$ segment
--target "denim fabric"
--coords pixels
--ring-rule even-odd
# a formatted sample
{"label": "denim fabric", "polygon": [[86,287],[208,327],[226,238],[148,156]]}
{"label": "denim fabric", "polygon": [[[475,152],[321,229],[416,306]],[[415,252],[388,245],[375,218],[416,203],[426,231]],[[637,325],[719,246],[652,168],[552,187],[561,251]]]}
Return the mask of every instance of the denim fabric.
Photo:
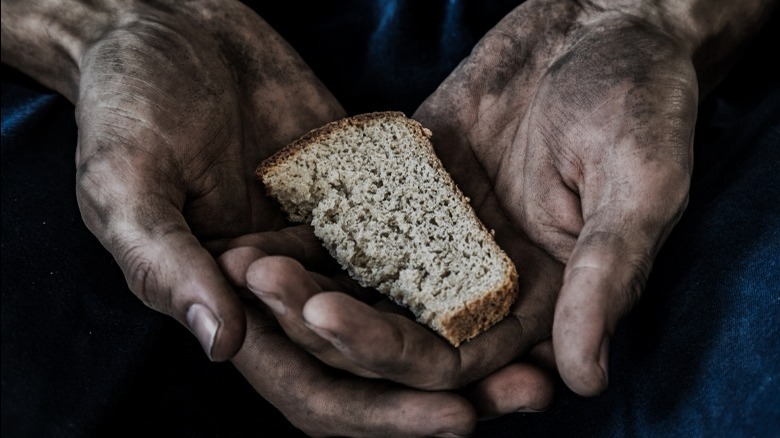
{"label": "denim fabric", "polygon": [[[540,414],[515,414],[479,424],[477,437],[552,436],[780,436],[780,70],[770,62],[780,27],[776,16],[765,32],[749,46],[738,66],[700,106],[695,142],[695,165],[689,207],[659,254],[641,303],[619,327],[612,343],[610,387],[603,395],[586,400],[561,387],[552,409]],[[82,223],[75,201],[73,160],[77,135],[72,104],[3,65],[2,112],[2,434],[9,437],[146,435],[159,436],[300,436],[275,409],[258,397],[229,364],[210,364],[191,335],[174,321],[146,309],[127,289],[120,269]],[[477,40],[519,1],[358,0],[337,2],[257,2],[251,5],[295,47],[350,113],[394,109],[411,114],[470,50]]]}

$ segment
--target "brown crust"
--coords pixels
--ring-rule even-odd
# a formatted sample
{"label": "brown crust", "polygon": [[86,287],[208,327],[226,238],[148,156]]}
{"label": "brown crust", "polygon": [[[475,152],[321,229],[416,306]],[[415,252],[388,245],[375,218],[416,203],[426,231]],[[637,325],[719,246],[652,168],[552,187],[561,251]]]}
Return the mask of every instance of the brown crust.
{"label": "brown crust", "polygon": [[332,122],[311,131],[265,160],[257,167],[256,176],[263,181],[263,176],[271,172],[280,164],[303,150],[308,146],[347,126],[353,126],[380,119],[397,122],[401,121],[412,128],[419,143],[428,149],[427,157],[433,167],[467,210],[471,221],[477,224],[485,235],[489,237],[488,241],[504,259],[506,268],[503,283],[493,290],[481,293],[479,297],[459,310],[443,315],[439,315],[430,325],[454,346],[474,337],[507,316],[518,292],[517,272],[513,263],[506,254],[493,240],[492,233],[488,231],[471,206],[470,201],[460,190],[437,156],[430,140],[431,132],[415,120],[408,118],[401,112],[388,111],[361,114]]}
{"label": "brown crust", "polygon": [[440,318],[441,324],[440,334],[456,347],[462,343],[475,337],[503,319],[509,314],[511,307],[515,300],[518,292],[517,274],[514,265],[510,262],[506,271],[503,283],[497,288],[480,296],[477,300],[469,303],[459,310],[446,315]]}
{"label": "brown crust", "polygon": [[318,140],[325,137],[331,133],[352,125],[359,125],[365,122],[385,118],[402,118],[408,120],[403,112],[388,111],[384,112],[375,112],[362,114],[337,120],[314,129],[305,134],[297,140],[284,147],[263,161],[256,169],[256,175],[258,179],[262,180],[262,176],[270,172],[280,164]]}

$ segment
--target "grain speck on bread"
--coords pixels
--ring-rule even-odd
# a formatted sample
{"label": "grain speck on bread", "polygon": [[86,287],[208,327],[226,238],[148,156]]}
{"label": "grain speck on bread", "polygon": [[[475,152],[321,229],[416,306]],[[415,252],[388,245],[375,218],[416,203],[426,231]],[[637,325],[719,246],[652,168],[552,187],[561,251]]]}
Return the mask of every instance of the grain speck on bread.
{"label": "grain speck on bread", "polygon": [[333,122],[310,132],[264,161],[257,169],[257,175],[263,182],[269,195],[276,199],[291,221],[310,223],[331,254],[361,285],[375,288],[411,310],[419,321],[433,329],[455,346],[479,334],[506,316],[517,293],[517,274],[513,263],[495,242],[492,235],[482,224],[435,154],[429,139],[431,132],[400,112],[381,112],[358,115]]}

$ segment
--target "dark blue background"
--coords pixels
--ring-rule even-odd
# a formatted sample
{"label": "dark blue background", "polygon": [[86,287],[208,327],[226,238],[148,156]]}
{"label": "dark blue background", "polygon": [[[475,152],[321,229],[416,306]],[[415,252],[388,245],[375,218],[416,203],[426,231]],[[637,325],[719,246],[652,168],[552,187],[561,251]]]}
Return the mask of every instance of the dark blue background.
{"label": "dark blue background", "polygon": [[[612,344],[610,389],[599,397],[583,400],[562,387],[554,406],[543,414],[518,414],[480,424],[477,436],[777,436],[780,426],[780,211],[780,70],[770,61],[777,56],[778,18],[749,46],[736,68],[700,106],[695,142],[695,165],[689,208],[657,258],[645,295],[637,308],[619,328]],[[148,310],[128,291],[119,267],[82,224],[74,196],[76,129],[72,104],[3,64],[2,119],[2,436],[294,436],[298,434],[277,411],[258,397],[229,364],[209,364],[193,337],[173,320]],[[254,8],[292,43],[350,113],[394,109],[411,114],[490,27],[518,2],[506,1],[399,1],[259,2]]]}

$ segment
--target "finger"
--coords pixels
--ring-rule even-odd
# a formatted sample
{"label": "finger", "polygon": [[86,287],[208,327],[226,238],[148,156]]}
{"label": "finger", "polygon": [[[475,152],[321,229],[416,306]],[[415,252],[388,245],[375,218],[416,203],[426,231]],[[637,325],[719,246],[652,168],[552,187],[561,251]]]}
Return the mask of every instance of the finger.
{"label": "finger", "polygon": [[548,339],[536,345],[528,352],[527,357],[530,362],[552,373],[557,374],[557,369],[552,340]]}
{"label": "finger", "polygon": [[655,211],[628,207],[629,213],[617,212],[613,209],[590,216],[578,239],[565,270],[564,281],[556,307],[553,329],[554,352],[561,377],[572,390],[581,395],[590,396],[602,392],[608,384],[608,363],[609,341],[619,320],[631,310],[641,295],[658,249],[683,210],[661,208],[646,195],[639,195],[638,199],[648,203]]}
{"label": "finger", "polygon": [[303,323],[301,311],[306,301],[312,296],[322,291],[320,287],[297,261],[287,257],[277,256],[267,256],[254,261],[249,267],[246,273],[246,279],[247,287],[264,303],[273,311],[278,321],[290,337],[297,343],[314,352],[324,349],[328,344],[309,330]]}
{"label": "finger", "polygon": [[515,412],[538,412],[546,409],[553,400],[555,388],[552,378],[538,367],[525,363],[511,363],[474,384],[466,393],[467,397],[476,407],[480,420],[484,420]]}
{"label": "finger", "polygon": [[286,256],[294,259],[307,267],[315,267],[321,269],[323,264],[330,266],[335,264],[320,240],[314,235],[313,228],[307,225],[296,226],[283,228],[277,231],[270,231],[247,234],[231,240],[225,243],[225,250],[241,247],[255,247],[270,255]]}
{"label": "finger", "polygon": [[242,246],[231,249],[220,255],[217,261],[220,268],[230,283],[237,288],[247,288],[246,274],[251,264],[257,260],[267,256],[265,252],[258,248],[251,246]]}
{"label": "finger", "polygon": [[153,192],[133,192],[129,185],[116,186],[110,193],[103,185],[96,187],[98,170],[87,164],[79,169],[78,199],[80,208],[86,224],[112,254],[123,271],[129,287],[147,306],[173,317],[193,332],[210,358],[216,361],[229,359],[241,347],[245,329],[245,319],[241,303],[220,271],[214,259],[200,244],[190,231],[178,208],[165,197]]}
{"label": "finger", "polygon": [[[251,264],[255,261],[269,255],[264,251],[255,247],[243,246],[228,250],[217,259],[217,263],[231,285],[237,288],[247,288],[246,274]],[[306,272],[322,290],[341,290],[346,291],[355,296],[375,298],[375,294],[369,294],[367,290],[361,288],[345,274],[339,274],[331,276],[327,276],[314,272]]]}
{"label": "finger", "polygon": [[271,309],[275,317],[290,339],[329,365],[366,377],[376,377],[376,375],[348,359],[330,342],[311,330],[302,316],[303,308],[309,299],[323,291],[320,284],[340,288],[336,281],[307,272],[302,265],[291,258],[280,256],[268,256],[254,261],[249,267],[246,274],[247,288]]}
{"label": "finger", "polygon": [[341,293],[325,292],[312,297],[303,308],[303,317],[308,327],[328,341],[357,366],[384,378],[417,388],[428,389],[450,388],[457,379],[460,369],[460,359],[457,351],[443,339],[421,325],[399,314],[380,312],[368,305]]}
{"label": "finger", "polygon": [[629,294],[638,294],[638,285],[631,276],[643,274],[627,272],[628,268],[624,266],[620,267],[618,258],[625,250],[617,237],[601,234],[587,237],[576,247],[566,274],[555,316],[553,330],[554,348],[561,377],[574,392],[587,396],[595,395],[605,390],[608,383],[608,347],[609,339],[620,317],[627,312],[635,298],[629,298]]}
{"label": "finger", "polygon": [[475,427],[476,415],[472,406],[463,398],[455,394],[440,392],[417,391],[395,385],[385,381],[369,380],[336,372],[316,360],[295,345],[282,333],[273,330],[257,311],[249,309],[248,314],[248,328],[244,348],[232,359],[237,368],[261,395],[277,407],[296,426],[311,436],[383,436],[396,437],[449,436],[467,436]]}
{"label": "finger", "polygon": [[326,292],[313,295],[305,304],[303,311],[304,323],[322,338],[327,340],[356,366],[382,377],[417,388],[435,390],[456,388],[484,377],[528,350],[549,334],[551,317],[553,305],[538,297],[539,292],[547,292],[547,286],[527,289],[529,293],[520,298],[512,316],[503,320],[481,335],[455,348],[426,327],[409,318],[405,314],[382,312],[343,294]]}
{"label": "finger", "polygon": [[343,294],[325,292],[314,296],[306,302],[303,313],[307,326],[328,341],[357,366],[384,378],[417,388],[435,390],[456,388],[483,377],[511,360],[528,347],[530,335],[522,333],[523,328],[515,318],[507,318],[480,336],[458,348],[454,348],[428,328],[401,314],[382,312]]}
{"label": "finger", "polygon": [[[362,305],[333,293],[336,302],[327,303],[329,293],[309,300],[323,290],[349,291],[351,282],[346,283],[308,272],[291,260],[280,257],[253,265],[254,260],[235,261],[237,274],[227,274],[233,278],[252,264],[254,290],[259,291],[268,305],[277,309],[277,317],[293,339],[328,364],[364,376],[379,376],[419,388],[434,389],[455,388],[484,376],[510,361],[549,334],[555,297],[559,288],[558,265],[552,260],[540,261],[533,257],[521,258],[528,273],[522,283],[523,291],[511,318],[457,349],[453,349],[430,330],[408,319],[410,313],[393,306],[390,310],[383,306],[387,301],[379,302],[375,308]],[[265,253],[243,247],[228,251],[220,260],[243,256],[259,258]],[[259,233],[248,239],[236,239],[236,243],[264,245],[271,233]],[[315,315],[311,322],[302,319],[298,309],[308,304]],[[239,286],[245,286],[242,278],[232,280]],[[416,366],[421,360],[432,365],[428,367]],[[307,275],[312,281],[300,283]],[[312,323],[318,317],[325,320]],[[276,245],[283,250],[285,245]],[[319,310],[314,307],[324,304]]]}

